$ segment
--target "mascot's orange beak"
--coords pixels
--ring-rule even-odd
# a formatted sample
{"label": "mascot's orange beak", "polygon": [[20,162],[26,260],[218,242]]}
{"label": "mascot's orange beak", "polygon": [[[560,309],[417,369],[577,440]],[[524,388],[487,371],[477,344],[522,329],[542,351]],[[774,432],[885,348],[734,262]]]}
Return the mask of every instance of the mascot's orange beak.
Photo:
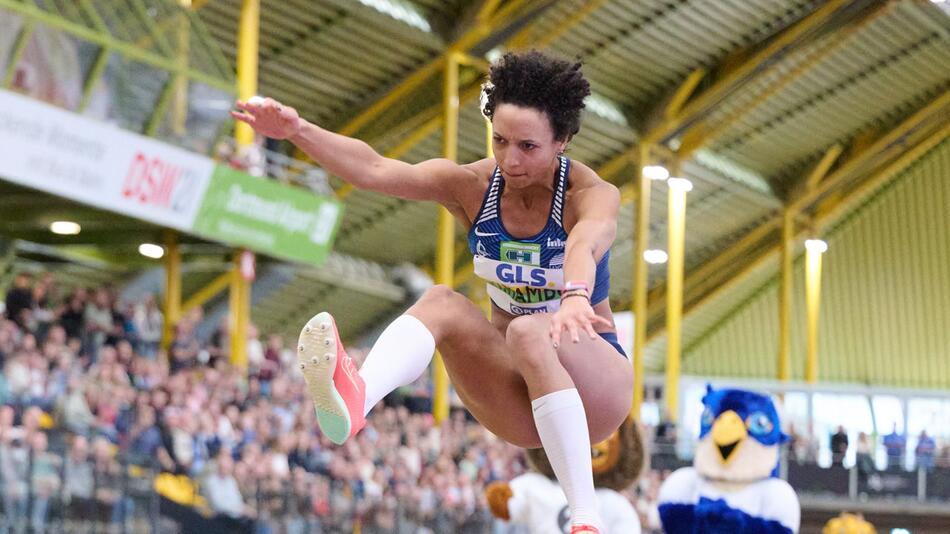
{"label": "mascot's orange beak", "polygon": [[619,459],[621,454],[621,447],[619,430],[613,433],[605,440],[592,446],[592,469],[594,474],[599,474],[607,472],[615,466]]}
{"label": "mascot's orange beak", "polygon": [[748,436],[745,424],[735,411],[729,410],[719,415],[712,428],[711,435],[714,443],[720,454],[722,464],[727,464],[733,456],[735,451],[744,439]]}

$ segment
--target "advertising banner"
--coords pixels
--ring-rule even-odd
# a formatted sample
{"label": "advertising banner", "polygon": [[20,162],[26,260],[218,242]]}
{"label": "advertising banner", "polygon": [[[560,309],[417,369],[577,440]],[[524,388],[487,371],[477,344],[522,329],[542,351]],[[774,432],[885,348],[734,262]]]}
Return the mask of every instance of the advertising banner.
{"label": "advertising banner", "polygon": [[299,189],[255,177],[218,164],[194,224],[194,233],[205,237],[244,247],[275,256],[315,264],[321,263],[328,254],[341,217],[342,207],[335,199],[302,193]]}
{"label": "advertising banner", "polygon": [[11,92],[0,91],[0,178],[86,204],[183,231],[189,231],[215,165],[212,160],[153,139],[126,131]]}
{"label": "advertising banner", "polygon": [[218,165],[209,158],[81,116],[15,93],[0,90],[0,178],[5,180],[99,208],[218,241],[286,259],[319,265],[328,255],[341,218],[342,206],[338,201],[264,178],[254,177],[229,167]]}

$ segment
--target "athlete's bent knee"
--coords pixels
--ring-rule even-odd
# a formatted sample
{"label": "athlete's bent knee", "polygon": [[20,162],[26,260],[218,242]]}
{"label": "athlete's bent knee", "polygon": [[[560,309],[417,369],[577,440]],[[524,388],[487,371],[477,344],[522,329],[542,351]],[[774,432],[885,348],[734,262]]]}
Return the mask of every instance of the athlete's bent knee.
{"label": "athlete's bent knee", "polygon": [[549,329],[550,325],[549,319],[543,315],[527,315],[514,318],[508,326],[506,334],[506,341],[516,365],[521,369],[546,366],[551,360],[557,357],[550,345]]}
{"label": "athlete's bent knee", "polygon": [[452,331],[457,320],[461,317],[463,308],[470,304],[467,298],[446,285],[434,285],[427,290],[407,312],[421,320],[431,331],[437,342]]}

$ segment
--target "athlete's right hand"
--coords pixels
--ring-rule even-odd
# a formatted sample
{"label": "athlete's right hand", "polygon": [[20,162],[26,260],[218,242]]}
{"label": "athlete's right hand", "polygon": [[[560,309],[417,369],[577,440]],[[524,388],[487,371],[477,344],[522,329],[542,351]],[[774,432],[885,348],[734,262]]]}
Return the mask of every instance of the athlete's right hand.
{"label": "athlete's right hand", "polygon": [[248,124],[256,131],[264,136],[276,139],[286,139],[299,133],[302,123],[298,113],[294,108],[282,104],[270,98],[259,99],[254,97],[247,102],[236,101],[235,106],[239,111],[230,111],[232,117]]}

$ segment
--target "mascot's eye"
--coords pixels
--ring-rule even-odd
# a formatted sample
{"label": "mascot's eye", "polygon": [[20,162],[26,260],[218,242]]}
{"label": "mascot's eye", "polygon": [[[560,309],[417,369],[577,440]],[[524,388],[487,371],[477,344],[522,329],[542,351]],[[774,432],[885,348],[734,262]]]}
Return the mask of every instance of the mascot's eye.
{"label": "mascot's eye", "polygon": [[747,418],[746,425],[751,433],[759,435],[763,435],[771,433],[773,429],[773,423],[767,415],[761,412],[755,412]]}
{"label": "mascot's eye", "polygon": [[703,412],[701,420],[701,425],[704,427],[712,427],[714,423],[714,418],[713,414],[711,410],[707,408]]}

